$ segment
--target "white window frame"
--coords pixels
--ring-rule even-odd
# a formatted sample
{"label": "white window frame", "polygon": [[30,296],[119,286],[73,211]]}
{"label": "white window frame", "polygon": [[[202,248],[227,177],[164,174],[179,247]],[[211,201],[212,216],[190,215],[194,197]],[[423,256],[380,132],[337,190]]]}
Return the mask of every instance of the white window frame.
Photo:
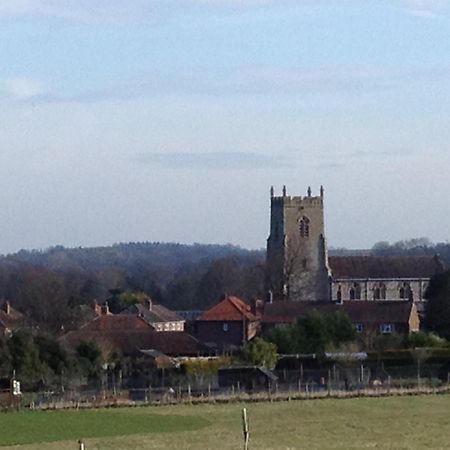
{"label": "white window frame", "polygon": [[391,323],[384,323],[380,325],[380,332],[383,334],[392,334],[394,331],[394,325]]}
{"label": "white window frame", "polygon": [[364,331],[364,325],[361,323],[357,323],[355,326],[356,332],[359,333],[363,333]]}

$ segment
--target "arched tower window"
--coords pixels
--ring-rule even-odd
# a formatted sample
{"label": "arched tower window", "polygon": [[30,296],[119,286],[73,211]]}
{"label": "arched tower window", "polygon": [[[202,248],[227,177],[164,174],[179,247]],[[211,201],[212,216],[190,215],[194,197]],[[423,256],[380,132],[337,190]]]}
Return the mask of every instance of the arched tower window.
{"label": "arched tower window", "polygon": [[307,217],[302,217],[300,221],[299,222],[299,231],[300,237],[304,238],[308,238],[309,237],[309,233],[310,221]]}

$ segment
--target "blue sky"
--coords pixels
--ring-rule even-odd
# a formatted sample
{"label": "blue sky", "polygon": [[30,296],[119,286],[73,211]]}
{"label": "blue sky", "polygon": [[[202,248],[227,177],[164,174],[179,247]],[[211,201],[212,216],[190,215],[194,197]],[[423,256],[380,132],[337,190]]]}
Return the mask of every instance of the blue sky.
{"label": "blue sky", "polygon": [[272,183],[279,192],[285,183],[291,195],[304,194],[309,184],[316,193],[321,183],[326,187],[326,232],[330,245],[364,248],[378,241],[426,236],[435,241],[448,240],[450,178],[448,174],[450,130],[450,0],[76,0],[0,0],[0,252],[11,252],[23,248],[45,248],[52,245],[85,246],[140,240],[233,243],[252,248],[264,247],[268,231],[269,189]]}

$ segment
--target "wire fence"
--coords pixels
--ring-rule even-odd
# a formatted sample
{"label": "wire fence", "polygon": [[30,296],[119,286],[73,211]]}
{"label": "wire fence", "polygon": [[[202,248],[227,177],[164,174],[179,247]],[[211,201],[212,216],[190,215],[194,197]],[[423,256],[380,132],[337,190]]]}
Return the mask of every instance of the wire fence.
{"label": "wire fence", "polygon": [[179,376],[149,377],[143,376],[120,379],[105,376],[100,380],[69,389],[65,388],[36,392],[23,392],[20,398],[5,390],[0,393],[0,408],[54,409],[59,408],[80,408],[122,405],[166,404],[234,401],[239,400],[257,401],[264,400],[321,398],[326,396],[341,397],[384,395],[424,392],[432,393],[445,392],[450,389],[450,373],[444,373],[439,365],[376,367],[367,367],[362,364],[352,368],[337,364],[327,368],[268,371],[256,371],[234,369],[233,375],[224,374]]}

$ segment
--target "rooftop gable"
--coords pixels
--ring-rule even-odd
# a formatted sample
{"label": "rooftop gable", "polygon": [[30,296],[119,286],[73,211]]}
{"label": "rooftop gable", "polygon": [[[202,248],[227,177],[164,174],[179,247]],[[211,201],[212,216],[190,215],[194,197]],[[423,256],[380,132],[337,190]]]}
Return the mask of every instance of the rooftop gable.
{"label": "rooftop gable", "polygon": [[177,315],[176,313],[161,305],[152,303],[151,306],[147,306],[140,304],[136,304],[130,306],[120,313],[122,315],[127,315],[132,314],[139,315],[144,318],[147,322],[151,323],[170,322],[184,322],[184,319]]}
{"label": "rooftop gable", "polygon": [[198,320],[203,321],[240,321],[244,319],[251,320],[256,320],[256,318],[251,311],[251,307],[240,298],[233,296],[229,296],[202,314]]}

